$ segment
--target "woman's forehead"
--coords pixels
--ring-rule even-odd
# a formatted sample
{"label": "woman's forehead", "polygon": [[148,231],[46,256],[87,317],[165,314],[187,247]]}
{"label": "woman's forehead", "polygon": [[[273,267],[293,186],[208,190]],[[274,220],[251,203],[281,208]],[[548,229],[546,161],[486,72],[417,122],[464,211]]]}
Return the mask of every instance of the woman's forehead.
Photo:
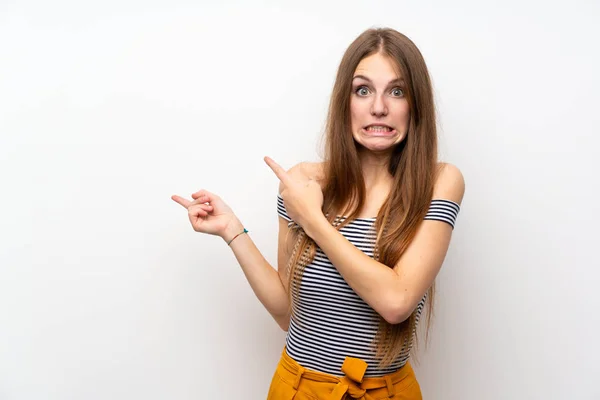
{"label": "woman's forehead", "polygon": [[359,63],[354,73],[353,77],[361,76],[362,77],[372,81],[384,81],[383,84],[393,80],[402,79],[402,76],[395,62],[390,58],[379,53],[377,53],[370,56],[363,58]]}

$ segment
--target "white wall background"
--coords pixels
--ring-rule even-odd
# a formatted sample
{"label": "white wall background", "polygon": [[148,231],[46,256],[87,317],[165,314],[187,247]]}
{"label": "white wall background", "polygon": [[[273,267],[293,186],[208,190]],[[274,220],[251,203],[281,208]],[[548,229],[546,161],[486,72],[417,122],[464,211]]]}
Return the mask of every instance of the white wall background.
{"label": "white wall background", "polygon": [[287,168],[301,160],[315,160],[335,72],[344,50],[359,33],[372,26],[390,26],[409,35],[423,52],[433,77],[439,109],[441,157],[461,167],[467,183],[466,196],[448,257],[439,278],[437,313],[430,348],[421,355],[417,371],[426,399],[462,400],[529,399],[598,399],[600,309],[599,212],[600,78],[600,5],[586,0],[551,5],[541,1],[505,1],[497,5],[477,1],[429,2],[319,2],[290,5],[274,2],[96,1],[1,1],[0,12],[0,400],[135,399],[264,399],[285,338],[254,296],[227,246],[220,239],[193,232],[184,209],[169,199],[173,193],[187,196],[203,187],[218,193],[233,207],[268,260],[276,265],[276,178],[261,159],[267,154]]}

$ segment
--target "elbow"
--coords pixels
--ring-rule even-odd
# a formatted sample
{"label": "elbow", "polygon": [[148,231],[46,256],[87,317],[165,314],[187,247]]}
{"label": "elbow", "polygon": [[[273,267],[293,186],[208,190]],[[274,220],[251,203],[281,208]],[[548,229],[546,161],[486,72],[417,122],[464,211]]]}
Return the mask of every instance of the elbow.
{"label": "elbow", "polygon": [[289,330],[290,322],[290,317],[289,312],[288,314],[277,317],[274,318],[276,322],[282,331],[286,332]]}
{"label": "elbow", "polygon": [[279,322],[278,324],[282,331],[287,332],[289,329],[289,322],[287,323],[283,323]]}
{"label": "elbow", "polygon": [[412,313],[412,311],[408,305],[407,299],[402,295],[399,299],[397,295],[396,297],[391,300],[385,303],[386,307],[380,314],[384,320],[390,324],[394,325],[402,323],[410,317]]}

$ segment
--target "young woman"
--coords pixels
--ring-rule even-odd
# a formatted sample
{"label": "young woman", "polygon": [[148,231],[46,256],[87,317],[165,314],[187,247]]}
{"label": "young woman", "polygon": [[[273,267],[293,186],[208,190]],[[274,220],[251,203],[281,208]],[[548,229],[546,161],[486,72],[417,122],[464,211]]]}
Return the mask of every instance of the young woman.
{"label": "young woman", "polygon": [[222,237],[231,248],[256,295],[282,329],[288,332],[281,359],[272,380],[267,399],[421,399],[421,391],[408,359],[416,338],[416,328],[425,304],[429,303],[429,317],[433,303],[434,281],[443,263],[464,192],[464,181],[460,170],[452,164],[438,162],[435,109],[430,78],[422,55],[410,39],[393,29],[369,29],[361,34],[346,50],[338,70],[327,119],[325,158],[322,163],[301,163],[286,171],[270,158],[264,159],[280,181],[277,207],[279,216],[278,271],[274,270],[261,254],[232,210],[216,195],[205,190],[192,194],[192,202],[176,195],[171,198],[186,208],[194,230]]}

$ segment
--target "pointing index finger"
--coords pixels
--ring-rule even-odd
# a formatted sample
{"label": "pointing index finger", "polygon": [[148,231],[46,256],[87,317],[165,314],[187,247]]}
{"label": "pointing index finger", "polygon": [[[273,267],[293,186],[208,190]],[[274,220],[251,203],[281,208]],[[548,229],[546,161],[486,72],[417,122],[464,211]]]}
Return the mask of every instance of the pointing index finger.
{"label": "pointing index finger", "polygon": [[282,183],[287,186],[291,181],[291,179],[283,168],[273,160],[269,157],[268,156],[264,157],[264,159],[267,164],[273,171]]}
{"label": "pointing index finger", "polygon": [[182,197],[177,195],[173,195],[172,197],[171,195],[172,200],[173,200],[181,205],[186,208],[188,208],[191,203],[190,201]]}

